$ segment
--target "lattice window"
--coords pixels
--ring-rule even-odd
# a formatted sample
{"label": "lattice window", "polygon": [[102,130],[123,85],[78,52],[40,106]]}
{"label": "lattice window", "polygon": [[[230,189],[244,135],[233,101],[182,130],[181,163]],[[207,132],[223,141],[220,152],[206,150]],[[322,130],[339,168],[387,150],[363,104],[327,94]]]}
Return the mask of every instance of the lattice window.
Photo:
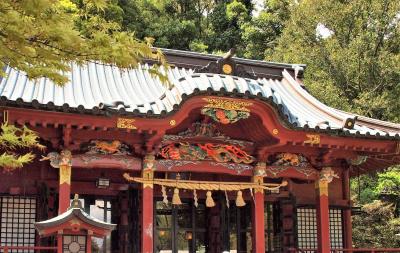
{"label": "lattice window", "polygon": [[[303,249],[317,249],[317,233],[316,212],[315,208],[297,208],[297,221],[298,243],[298,248]],[[343,248],[343,238],[342,215],[342,209],[332,208],[329,210],[330,222],[330,233],[331,247],[332,249]]]}
{"label": "lattice window", "polygon": [[[36,199],[31,197],[2,196],[0,198],[0,224],[1,222],[0,231],[0,245],[5,246],[5,245],[12,246],[35,246],[35,233],[34,224],[36,216]],[[32,250],[12,250],[9,252],[35,252]]]}
{"label": "lattice window", "polygon": [[330,209],[330,214],[329,212],[330,220],[330,232],[331,248],[334,249],[338,249],[343,248],[344,244],[343,243],[343,229],[342,225],[343,223],[342,221],[343,213],[341,209]]}
{"label": "lattice window", "polygon": [[86,251],[86,236],[72,235],[64,235],[63,238],[63,253],[85,253]]}

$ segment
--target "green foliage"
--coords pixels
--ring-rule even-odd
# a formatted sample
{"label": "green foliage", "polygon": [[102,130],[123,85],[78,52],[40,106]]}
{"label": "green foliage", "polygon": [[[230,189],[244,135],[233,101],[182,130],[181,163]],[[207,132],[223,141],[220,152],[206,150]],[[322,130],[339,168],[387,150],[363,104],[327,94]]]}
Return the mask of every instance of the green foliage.
{"label": "green foliage", "polygon": [[[108,2],[104,0],[40,0],[24,1],[2,0],[0,4],[0,65],[9,65],[26,72],[29,78],[47,77],[61,85],[68,81],[64,73],[70,69],[70,62],[75,62],[79,64],[89,61],[98,61],[115,64],[122,68],[135,68],[144,57],[159,60],[161,65],[166,66],[163,56],[159,50],[153,51],[150,43],[137,40],[132,32],[121,31],[120,23],[122,22],[122,9],[113,2]],[[159,77],[165,82],[167,77],[156,71],[152,73]]]}
{"label": "green foliage", "polygon": [[353,221],[353,241],[357,247],[399,247],[399,241],[395,234],[400,232],[400,215],[400,196],[399,192],[400,178],[400,172],[398,167],[393,167],[383,172],[367,175],[362,175],[351,180],[351,185],[352,199],[355,205],[360,206],[365,213],[354,216]]}
{"label": "green foliage", "polygon": [[[400,104],[398,98],[400,94],[400,21],[399,17],[400,9],[400,1],[374,0],[368,1],[360,0],[350,1],[328,0],[304,0],[287,8],[290,17],[281,17],[283,28],[274,45],[264,51],[265,59],[275,61],[307,64],[304,81],[305,85],[311,93],[327,104],[336,108],[380,119],[400,122]],[[400,232],[398,228],[400,199],[399,193],[400,173],[399,169],[393,168],[374,175],[363,175],[352,180],[351,187],[353,195],[353,200],[356,205],[361,205],[366,213],[354,217],[353,230],[353,240],[356,247],[399,247],[399,240],[394,235]],[[249,29],[256,29],[252,25]],[[257,32],[247,34],[254,34],[258,36]]]}
{"label": "green foliage", "polygon": [[400,248],[400,240],[394,235],[400,232],[400,227],[398,226],[400,223],[398,218],[396,219],[393,214],[394,210],[393,204],[387,203],[377,200],[374,202],[364,205],[362,209],[364,213],[353,218],[353,242],[357,247],[364,248],[368,248],[372,247],[379,248]]}
{"label": "green foliage", "polygon": [[[276,47],[267,58],[285,62],[304,63],[308,65],[305,78],[305,83],[312,93],[325,102],[338,108],[381,119],[395,121],[399,120],[398,110],[400,105],[396,99],[399,95],[400,69],[400,28],[398,14],[400,10],[400,1],[374,0],[369,1],[359,0],[354,1],[324,0],[303,0],[297,7],[293,9]],[[324,34],[318,34],[321,30],[325,30]]]}
{"label": "green foliage", "polygon": [[399,196],[398,197],[400,201],[400,168],[396,167],[383,173],[378,174],[378,182],[377,186],[375,190],[377,194],[383,194]]}
{"label": "green foliage", "polygon": [[290,16],[290,12],[294,1],[290,0],[267,0],[258,15],[253,15],[254,7],[251,0],[197,0],[193,1],[169,0],[113,0],[104,11],[111,14],[106,16],[108,20],[118,23],[124,31],[132,32],[139,38],[152,37],[156,39],[154,45],[158,47],[214,53],[219,51],[226,52],[234,46],[237,55],[257,59],[263,59],[267,50],[271,50],[276,45],[276,41],[283,29],[285,22]]}
{"label": "green foliage", "polygon": [[21,168],[25,164],[30,162],[34,159],[35,155],[30,152],[26,153],[22,155],[13,152],[17,150],[21,151],[23,149],[35,149],[44,150],[45,146],[41,145],[38,141],[39,141],[39,136],[33,131],[24,126],[21,129],[15,126],[4,123],[1,125],[0,140],[0,150],[4,152],[0,156],[0,167],[7,171],[11,171],[17,168]]}
{"label": "green foliage", "polygon": [[273,50],[277,43],[277,40],[281,34],[285,26],[285,22],[289,19],[292,7],[290,0],[270,0],[264,2],[264,7],[260,12],[258,16],[254,16],[250,22],[243,23],[241,27],[242,31],[242,35],[241,35],[245,45],[244,55],[246,58],[263,59]]}
{"label": "green foliage", "polygon": [[379,198],[379,193],[377,193],[376,188],[378,184],[378,176],[375,174],[368,174],[364,175],[361,175],[351,180],[351,186],[352,198],[356,205],[361,205],[365,204],[370,203]]}
{"label": "green foliage", "polygon": [[197,40],[196,41],[192,41],[189,46],[190,50],[193,51],[199,52],[202,53],[207,53],[208,46],[202,42]]}
{"label": "green foliage", "polygon": [[251,15],[253,8],[251,1],[247,0],[225,0],[223,1],[211,0],[182,1],[178,0],[139,0],[135,1],[123,0],[119,0],[118,5],[123,10],[122,19],[122,29],[127,31],[134,32],[140,39],[149,36],[156,38],[154,45],[160,47],[187,50],[192,50],[200,52],[214,52],[221,51],[225,52],[234,47],[238,49],[238,55],[243,55],[244,44],[241,25],[251,20]]}

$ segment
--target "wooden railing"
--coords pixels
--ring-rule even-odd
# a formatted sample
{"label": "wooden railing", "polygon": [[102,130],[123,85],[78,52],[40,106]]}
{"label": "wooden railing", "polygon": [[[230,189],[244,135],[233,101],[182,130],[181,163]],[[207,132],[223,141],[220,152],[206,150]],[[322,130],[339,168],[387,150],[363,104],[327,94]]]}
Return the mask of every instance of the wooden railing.
{"label": "wooden railing", "polygon": [[42,250],[52,250],[56,251],[57,249],[57,247],[39,246],[0,246],[0,252],[7,253],[9,253],[10,250],[33,250],[39,252]]}
{"label": "wooden railing", "polygon": [[[368,248],[352,248],[350,249],[331,249],[330,252],[333,253],[386,253],[393,252],[400,253],[400,248],[378,248],[374,249]],[[318,252],[317,249],[302,249],[290,248],[289,250],[288,248],[288,253],[316,253]]]}

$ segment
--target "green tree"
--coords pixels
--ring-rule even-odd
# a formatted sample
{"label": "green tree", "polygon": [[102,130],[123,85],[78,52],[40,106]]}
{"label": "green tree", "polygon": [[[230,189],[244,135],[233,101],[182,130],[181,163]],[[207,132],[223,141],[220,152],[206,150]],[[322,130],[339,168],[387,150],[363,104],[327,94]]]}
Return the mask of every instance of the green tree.
{"label": "green tree", "polygon": [[231,48],[236,48],[236,52],[238,56],[242,56],[243,54],[244,45],[241,34],[241,30],[240,26],[246,22],[248,22],[250,18],[249,14],[249,10],[245,3],[235,0],[233,1],[220,1],[215,7],[209,17],[210,27],[209,32],[206,36],[205,40],[210,52],[215,52],[220,51],[227,52]]}
{"label": "green tree", "polygon": [[[120,23],[107,18],[120,11],[115,5],[104,0],[86,0],[82,1],[56,0],[38,0],[24,1],[2,0],[0,4],[0,63],[26,72],[29,78],[47,77],[60,85],[67,83],[67,77],[62,74],[70,69],[70,62],[81,64],[88,61],[98,61],[115,64],[122,68],[135,68],[144,57],[159,60],[161,64],[165,64],[162,53],[151,48],[150,40],[144,42],[136,39],[133,33],[121,31]],[[152,71],[152,74],[157,74],[165,81],[166,79],[156,71]]]}
{"label": "green tree", "polygon": [[[143,41],[136,39],[133,33],[120,30],[123,22],[123,11],[115,2],[103,0],[26,0],[22,1],[4,0],[0,2],[0,70],[6,65],[26,72],[29,78],[33,79],[41,77],[46,77],[60,85],[65,84],[68,80],[64,73],[70,70],[70,62],[81,64],[90,61],[99,61],[116,65],[122,68],[135,68],[143,59],[148,58],[158,61],[162,66],[166,66],[165,60],[160,50],[151,49],[151,40]],[[22,150],[35,148],[44,149],[38,142],[38,136],[32,131],[25,127],[19,128],[4,122],[0,132],[0,168],[13,169],[21,167],[33,159],[34,155],[30,152],[20,155],[13,153],[17,149]],[[157,76],[166,83],[168,78],[159,72],[156,63],[153,69],[149,70],[150,74]]]}
{"label": "green tree", "polygon": [[290,0],[266,0],[263,9],[259,12],[258,16],[253,16],[250,22],[247,22],[241,25],[242,34],[242,38],[245,44],[244,55],[247,58],[263,60],[267,56],[269,51],[273,51],[280,36],[285,26],[286,21],[289,19],[292,7],[294,9],[294,1]]}
{"label": "green tree", "polygon": [[267,58],[279,61],[308,64],[305,74],[305,83],[312,93],[325,102],[338,108],[385,120],[400,121],[399,114],[400,104],[397,99],[400,93],[400,53],[400,27],[399,22],[400,2],[388,0],[373,0],[369,1],[359,0],[351,1],[329,0],[305,0],[299,2],[298,6],[293,9],[276,47]]}
{"label": "green tree", "polygon": [[[400,122],[400,104],[398,98],[400,94],[400,25],[400,2],[388,0],[372,0],[368,1],[360,0],[349,1],[331,0],[304,0],[291,7],[290,16],[287,20],[275,48],[266,51],[266,59],[276,61],[307,64],[307,69],[305,73],[304,83],[311,93],[326,103],[337,108],[380,119]],[[399,247],[399,242],[395,235],[398,231],[399,220],[396,211],[398,205],[399,195],[386,194],[397,190],[399,171],[395,169],[391,169],[384,172],[372,175],[364,175],[352,180],[352,189],[355,194],[353,199],[357,205],[361,206],[365,213],[355,216],[353,226],[353,241],[357,247]]]}
{"label": "green tree", "polygon": [[379,247],[384,248],[400,246],[400,240],[394,235],[400,232],[400,223],[399,212],[400,196],[398,188],[400,183],[400,175],[398,167],[393,167],[383,172],[372,174],[361,175],[351,180],[352,199],[355,205],[361,207],[362,212],[353,216],[353,243],[358,247]]}
{"label": "green tree", "polygon": [[205,9],[202,3],[207,1],[171,0],[161,0],[157,1],[151,0],[141,0],[135,1],[119,0],[119,6],[124,10],[122,25],[123,29],[135,33],[140,39],[148,36],[156,38],[154,45],[158,47],[186,50],[189,50],[191,42],[200,38],[202,27],[202,19],[203,15],[201,11]]}
{"label": "green tree", "polygon": [[400,219],[394,217],[394,209],[393,204],[376,200],[374,202],[364,205],[362,209],[363,213],[354,217],[353,220],[353,243],[360,248],[368,248],[372,247],[379,248],[400,248],[400,240],[394,235],[400,232],[399,225],[400,227]]}
{"label": "green tree", "polygon": [[18,128],[12,125],[8,125],[6,122],[1,125],[0,142],[0,148],[3,152],[0,156],[0,168],[2,168],[6,171],[12,171],[17,168],[21,168],[25,164],[31,162],[35,156],[32,152],[28,152],[22,155],[13,152],[19,149],[33,149],[31,148],[42,150],[42,152],[45,148],[44,146],[38,143],[39,137],[35,132],[31,130],[26,127]]}

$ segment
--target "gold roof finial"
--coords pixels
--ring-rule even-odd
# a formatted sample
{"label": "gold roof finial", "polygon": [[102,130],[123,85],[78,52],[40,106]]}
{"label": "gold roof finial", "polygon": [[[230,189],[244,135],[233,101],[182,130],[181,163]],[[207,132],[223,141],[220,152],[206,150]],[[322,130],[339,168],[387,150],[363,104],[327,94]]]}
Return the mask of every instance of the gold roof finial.
{"label": "gold roof finial", "polygon": [[79,199],[79,195],[78,194],[74,194],[74,198],[71,204],[71,208],[82,208],[82,207],[81,203]]}

